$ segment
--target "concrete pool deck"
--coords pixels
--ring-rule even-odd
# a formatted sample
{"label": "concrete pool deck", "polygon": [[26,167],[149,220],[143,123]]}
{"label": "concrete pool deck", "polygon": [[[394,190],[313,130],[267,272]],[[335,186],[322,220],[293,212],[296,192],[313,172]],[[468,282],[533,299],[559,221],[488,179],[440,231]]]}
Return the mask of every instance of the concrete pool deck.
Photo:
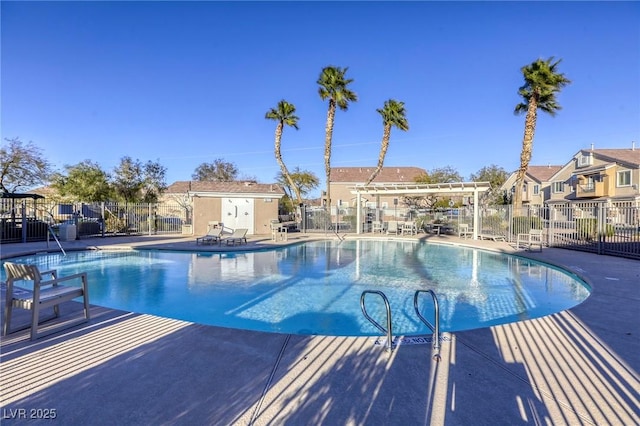
{"label": "concrete pool deck", "polygon": [[[431,241],[477,247],[542,260],[577,274],[592,286],[592,295],[583,303],[567,311],[537,319],[476,330],[443,334],[440,362],[433,361],[429,344],[402,344],[389,354],[370,337],[340,337],[285,335],[219,328],[92,306],[91,322],[30,342],[27,330],[2,337],[0,372],[0,413],[2,424],[154,425],[169,424],[202,425],[509,425],[521,424],[588,425],[640,425],[640,261],[551,248],[529,254],[503,242],[463,240],[452,236],[419,235]],[[146,247],[179,250],[219,250],[218,246],[196,246],[194,237],[143,237],[92,239],[64,242],[65,249]],[[52,243],[2,244],[1,259],[58,248]],[[255,249],[274,244],[267,236],[252,237],[243,249]],[[288,244],[315,238],[310,234],[291,234]],[[65,310],[79,309],[79,304],[70,301]]]}

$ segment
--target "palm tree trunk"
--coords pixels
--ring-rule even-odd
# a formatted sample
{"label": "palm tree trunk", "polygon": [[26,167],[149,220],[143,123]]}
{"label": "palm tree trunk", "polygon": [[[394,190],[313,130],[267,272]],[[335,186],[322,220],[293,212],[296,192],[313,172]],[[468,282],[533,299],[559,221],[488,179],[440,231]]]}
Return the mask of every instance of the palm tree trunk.
{"label": "palm tree trunk", "polygon": [[330,192],[331,168],[330,162],[331,158],[331,152],[332,136],[336,107],[336,101],[330,98],[325,131],[325,150],[324,155],[326,178],[326,192],[327,206],[330,212],[331,201]]}
{"label": "palm tree trunk", "polygon": [[525,120],[525,127],[520,160],[520,167],[518,170],[516,177],[515,192],[513,202],[514,214],[519,214],[519,211],[522,207],[522,196],[524,180],[532,155],[533,142],[537,117],[537,99],[533,95],[529,101],[528,108]]}
{"label": "palm tree trunk", "polygon": [[370,184],[377,176],[381,170],[383,166],[384,161],[389,144],[391,128],[391,124],[385,124],[383,132],[383,136],[379,156],[378,163],[376,168],[369,178],[365,184],[366,185]]}
{"label": "palm tree trunk", "polygon": [[275,156],[278,163],[285,178],[289,183],[290,187],[295,191],[298,204],[302,202],[301,195],[298,187],[294,183],[291,177],[285,164],[282,159],[281,150],[281,139],[283,131],[284,123],[280,122],[276,127],[275,136]]}

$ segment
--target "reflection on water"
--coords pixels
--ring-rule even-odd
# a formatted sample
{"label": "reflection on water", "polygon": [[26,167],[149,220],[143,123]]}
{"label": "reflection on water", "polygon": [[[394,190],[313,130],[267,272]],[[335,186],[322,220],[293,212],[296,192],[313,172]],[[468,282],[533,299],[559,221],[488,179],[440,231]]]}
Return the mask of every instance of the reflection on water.
{"label": "reflection on water", "polygon": [[[379,290],[384,292],[391,304],[394,333],[407,335],[430,333],[414,314],[413,293],[418,289],[433,289],[439,298],[442,331],[456,331],[539,317],[572,307],[589,296],[584,284],[571,275],[555,268],[526,259],[466,248],[406,241],[348,240],[340,243],[329,241],[307,243],[268,251],[227,253],[148,251],[97,251],[70,253],[65,257],[59,255],[33,256],[20,259],[47,269],[56,268],[62,275],[86,270],[89,276],[91,302],[98,305],[228,327],[301,334],[355,335],[378,335],[377,331],[361,314],[359,302],[362,290]],[[372,300],[367,306],[368,314],[384,323],[384,305]],[[432,314],[433,304],[428,298],[421,298],[421,312],[428,317]]]}

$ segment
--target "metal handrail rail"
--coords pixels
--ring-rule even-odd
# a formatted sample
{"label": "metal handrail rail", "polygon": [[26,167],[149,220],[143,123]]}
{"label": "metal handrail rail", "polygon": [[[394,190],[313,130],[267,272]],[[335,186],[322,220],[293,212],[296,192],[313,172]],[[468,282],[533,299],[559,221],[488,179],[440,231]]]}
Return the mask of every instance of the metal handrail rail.
{"label": "metal handrail rail", "polygon": [[[360,302],[361,308],[364,315],[375,327],[387,336],[387,346],[386,351],[393,351],[392,320],[390,306],[387,298],[383,292],[375,290],[365,290],[361,295]],[[387,327],[386,329],[382,326],[369,315],[366,310],[365,303],[365,298],[366,294],[376,294],[382,297],[383,301],[385,305],[387,316]]]}
{"label": "metal handrail rail", "polygon": [[[417,290],[414,294],[414,308],[416,313],[420,320],[432,330],[433,334],[433,349],[435,352],[434,359],[439,360],[440,358],[439,352],[440,348],[440,341],[439,306],[437,297],[434,291],[430,289],[426,290]],[[430,323],[419,311],[418,300],[420,293],[429,293],[432,297],[434,305],[434,315],[435,319],[434,321],[435,325]]]}
{"label": "metal handrail rail", "polygon": [[[58,246],[62,252],[65,257],[66,257],[66,253],[52,228],[49,224],[47,224],[48,230],[51,235],[52,235]],[[48,241],[49,241],[47,236],[47,247],[48,245]]]}

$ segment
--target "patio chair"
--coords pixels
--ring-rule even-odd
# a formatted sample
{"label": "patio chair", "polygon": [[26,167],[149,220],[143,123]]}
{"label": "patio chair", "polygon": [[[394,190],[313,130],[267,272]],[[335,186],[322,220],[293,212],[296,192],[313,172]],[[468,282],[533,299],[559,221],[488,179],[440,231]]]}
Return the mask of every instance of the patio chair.
{"label": "patio chair", "polygon": [[197,245],[201,244],[205,245],[206,244],[212,244],[216,243],[220,244],[221,234],[222,236],[223,227],[219,226],[219,224],[216,220],[216,222],[209,222],[209,228],[207,234],[201,237],[196,237],[196,243]]}
{"label": "patio chair", "polygon": [[415,221],[407,221],[402,224],[401,231],[402,235],[407,234],[411,235],[416,234],[417,234],[417,230],[416,226]]}
{"label": "patio chair", "polygon": [[[90,312],[87,279],[86,273],[79,273],[58,278],[57,272],[53,270],[40,272],[37,266],[7,262],[3,265],[6,272],[6,294],[3,333],[5,335],[17,331],[31,328],[31,340],[56,332],[62,329],[86,322],[90,319]],[[44,322],[60,316],[60,304],[82,296],[84,304],[84,317],[71,321],[66,321],[58,326],[42,332],[39,329],[40,324]],[[12,329],[11,324],[14,308],[31,310],[31,323]],[[28,281],[33,282],[33,287],[19,287],[14,283]],[[53,307],[53,314],[43,317],[41,316],[42,310]],[[60,285],[74,280],[80,282],[80,286]],[[51,275],[51,280],[43,280],[43,275]]]}
{"label": "patio chair", "polygon": [[225,241],[227,245],[231,245],[242,244],[242,243],[247,244],[246,233],[247,235],[248,229],[243,228],[239,228],[234,230],[232,234],[222,240]]}
{"label": "patio chair", "polygon": [[527,233],[521,233],[517,234],[516,245],[516,249],[520,248],[521,244],[523,244],[527,250],[531,251],[533,246],[539,246],[539,251],[542,251],[543,241],[543,229],[532,229]]}
{"label": "patio chair", "polygon": [[389,221],[388,224],[386,232],[387,234],[391,234],[392,233],[398,235],[398,234],[400,230],[398,226],[398,222],[396,221]]}
{"label": "patio chair", "polygon": [[470,228],[469,224],[459,224],[458,229],[458,234],[459,238],[465,238],[472,237],[473,235],[473,229]]}
{"label": "patio chair", "polygon": [[271,220],[270,224],[271,236],[272,241],[278,241],[279,239],[283,241],[287,241],[288,233],[288,227],[280,222],[276,219],[277,220]]}

